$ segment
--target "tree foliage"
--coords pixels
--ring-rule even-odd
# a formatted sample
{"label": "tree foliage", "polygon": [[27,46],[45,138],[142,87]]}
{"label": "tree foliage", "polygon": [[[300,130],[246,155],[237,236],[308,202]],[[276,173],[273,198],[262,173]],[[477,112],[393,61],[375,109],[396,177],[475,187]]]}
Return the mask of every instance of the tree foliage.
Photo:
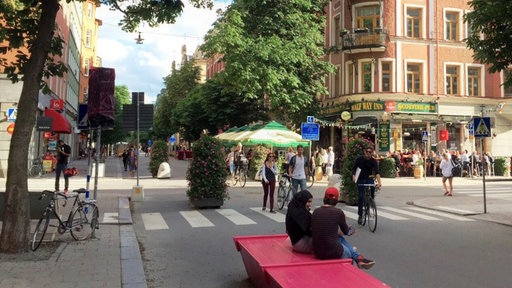
{"label": "tree foliage", "polygon": [[[16,127],[11,138],[8,165],[4,217],[0,239],[0,251],[11,253],[20,253],[28,250],[30,228],[27,171],[28,150],[33,129],[35,125],[39,93],[41,86],[44,92],[49,92],[45,82],[48,77],[63,75],[65,66],[56,57],[63,54],[62,47],[62,40],[55,31],[57,13],[60,8],[60,0],[1,0],[0,5],[0,42],[9,44],[7,49],[11,54],[14,50],[17,55],[16,61],[9,63],[4,58],[0,59],[0,65],[3,70],[13,82],[23,80],[22,90],[18,103],[18,117],[16,123]],[[158,23],[173,23],[183,10],[183,2],[179,0],[165,0],[161,1],[147,0],[132,1],[116,0],[98,0],[98,3],[109,6],[115,10],[120,10],[124,13],[124,17],[120,24],[125,31],[133,32],[143,22],[155,27]],[[197,7],[212,7],[213,0],[188,0]],[[76,3],[84,0],[75,0]]]}
{"label": "tree foliage", "polygon": [[[473,0],[468,2],[472,9],[472,11],[464,15],[464,21],[466,22],[471,33],[466,40],[468,47],[474,51],[474,59],[482,63],[489,64],[489,73],[499,72],[508,68],[512,63],[512,1],[508,0],[498,0],[494,1],[482,0]],[[509,88],[512,84],[512,73],[506,73],[505,86]]]}
{"label": "tree foliage", "polygon": [[263,100],[274,117],[286,120],[290,114],[300,114],[305,107],[315,105],[314,99],[317,95],[327,93],[324,83],[324,77],[333,71],[332,65],[322,60],[324,55],[324,37],[323,33],[325,26],[324,1],[292,0],[288,1],[272,0],[257,1],[241,0],[233,3],[217,21],[206,37],[201,49],[209,56],[220,55],[225,63],[225,77],[239,93],[248,99],[253,98]]}

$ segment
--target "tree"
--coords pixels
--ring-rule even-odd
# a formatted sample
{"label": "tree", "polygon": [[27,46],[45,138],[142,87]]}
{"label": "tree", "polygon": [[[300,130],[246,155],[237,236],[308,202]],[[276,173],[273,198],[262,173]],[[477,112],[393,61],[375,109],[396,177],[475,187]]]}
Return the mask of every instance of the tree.
{"label": "tree", "polygon": [[[57,13],[60,8],[58,0],[5,0],[0,2],[0,42],[6,42],[8,52],[15,51],[17,56],[15,63],[7,63],[4,58],[0,60],[0,66],[13,82],[23,80],[22,90],[18,104],[18,114],[23,116],[17,117],[16,128],[11,139],[8,161],[4,219],[0,239],[0,251],[10,253],[18,253],[28,251],[30,228],[27,171],[28,149],[32,132],[36,119],[39,89],[48,92],[48,88],[44,80],[53,75],[60,76],[65,70],[63,64],[54,60],[55,56],[62,55],[62,41],[54,31]],[[123,30],[130,32],[136,30],[140,23],[144,22],[151,26],[155,26],[161,23],[173,23],[183,10],[183,2],[179,0],[173,1],[166,0],[162,1],[146,0],[134,1],[110,0],[102,0],[98,2],[109,6],[122,12],[124,16],[120,24]],[[188,0],[197,7],[207,7],[212,8],[213,4],[211,0]],[[74,0],[79,3],[84,0]]]}
{"label": "tree", "polygon": [[124,104],[130,104],[131,100],[130,97],[130,93],[126,85],[121,86],[116,86],[114,93],[114,112],[115,110],[114,126],[112,130],[106,130],[102,131],[102,135],[101,140],[102,144],[114,144],[118,142],[125,141],[128,135],[122,131],[122,110]]}
{"label": "tree", "polygon": [[201,49],[207,56],[222,55],[225,66],[226,81],[230,82],[237,92],[249,99],[254,98],[264,101],[273,116],[286,121],[290,114],[300,114],[304,108],[315,104],[314,98],[319,95],[328,93],[324,84],[324,76],[334,71],[331,64],[323,60],[324,54],[324,34],[325,25],[324,6],[327,1],[292,0],[288,1],[274,0],[255,1],[241,0],[233,3],[221,16],[207,35]]}
{"label": "tree", "polygon": [[[512,19],[512,1],[506,0],[498,0],[494,1],[482,0],[469,1],[472,11],[464,15],[464,20],[467,24],[468,28],[471,32],[466,40],[467,46],[474,51],[474,59],[480,62],[491,66],[488,69],[490,73],[499,72],[508,68],[512,63],[512,22],[509,20]],[[505,87],[512,87],[512,73],[505,73],[506,78],[504,83]]]}

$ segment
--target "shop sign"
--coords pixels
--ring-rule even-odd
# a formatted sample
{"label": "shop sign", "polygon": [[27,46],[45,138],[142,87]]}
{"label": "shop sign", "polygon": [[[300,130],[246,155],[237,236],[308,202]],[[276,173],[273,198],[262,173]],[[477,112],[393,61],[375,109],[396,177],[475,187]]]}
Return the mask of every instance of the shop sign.
{"label": "shop sign", "polygon": [[355,102],[350,105],[351,109],[352,112],[367,111],[384,111],[385,109],[385,102]]}
{"label": "shop sign", "polygon": [[448,130],[441,130],[440,133],[440,140],[443,141],[448,141],[449,139],[449,135]]}
{"label": "shop sign", "polygon": [[437,104],[435,103],[407,102],[397,102],[395,111],[402,112],[414,112],[419,113],[417,112],[426,113],[436,113],[437,111]]}
{"label": "shop sign", "polygon": [[62,99],[51,99],[50,102],[50,109],[59,111],[63,111],[64,109],[64,103]]}
{"label": "shop sign", "polygon": [[390,148],[390,126],[389,122],[381,122],[379,128],[379,135],[378,139],[379,143],[379,152],[388,152]]}

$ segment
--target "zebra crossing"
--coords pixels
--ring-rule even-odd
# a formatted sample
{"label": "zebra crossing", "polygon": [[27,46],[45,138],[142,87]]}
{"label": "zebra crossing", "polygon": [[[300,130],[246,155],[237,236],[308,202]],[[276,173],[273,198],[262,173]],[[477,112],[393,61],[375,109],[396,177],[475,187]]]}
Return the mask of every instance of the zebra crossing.
{"label": "zebra crossing", "polygon": [[[214,222],[219,221],[217,216],[222,216],[234,225],[254,225],[264,223],[267,221],[273,221],[279,223],[285,223],[286,208],[274,214],[267,211],[262,211],[261,207],[252,207],[244,210],[246,214],[240,211],[234,209],[226,208],[204,211],[193,210],[189,211],[178,211],[182,219],[192,228],[199,228],[212,227],[222,224]],[[470,222],[475,220],[470,218],[449,213],[433,210],[412,206],[405,206],[400,208],[385,206],[378,206],[378,215],[379,219],[385,219],[393,221],[423,220],[426,221],[453,221]],[[142,213],[141,215],[146,231],[163,230],[172,229],[172,223],[167,223],[159,213]],[[345,213],[346,217],[356,221],[358,217],[357,212],[357,207],[351,206],[343,206],[342,208]],[[209,217],[217,219],[209,219]],[[224,221],[222,225],[226,225]]]}
{"label": "zebra crossing", "polygon": [[[488,186],[486,189],[486,197],[494,199],[499,199],[503,200],[512,201],[512,188],[505,186]],[[457,194],[461,194],[466,195],[472,197],[482,197],[483,192],[482,191],[482,187],[463,187],[459,188],[455,186],[454,192]]]}

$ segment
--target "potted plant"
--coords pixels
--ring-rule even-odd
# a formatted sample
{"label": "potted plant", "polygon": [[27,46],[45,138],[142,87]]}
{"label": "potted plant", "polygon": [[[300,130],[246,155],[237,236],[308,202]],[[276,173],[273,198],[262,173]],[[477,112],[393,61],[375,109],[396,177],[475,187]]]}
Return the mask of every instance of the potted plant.
{"label": "potted plant", "polygon": [[422,157],[419,157],[418,160],[414,166],[414,178],[418,179],[423,177],[424,173],[423,161]]}
{"label": "potted plant", "polygon": [[228,198],[227,187],[226,181],[228,176],[228,172],[226,168],[222,146],[218,139],[207,135],[202,135],[200,139],[193,145],[193,157],[187,172],[186,178],[188,181],[188,186],[187,195],[192,205],[197,208],[218,208],[223,205],[224,199]]}
{"label": "potted plant", "polygon": [[342,179],[343,187],[339,190],[342,191],[342,201],[349,205],[353,205],[357,204],[358,193],[357,184],[353,182],[352,175],[352,169],[356,159],[364,153],[363,151],[368,147],[372,147],[374,145],[369,140],[362,138],[351,138],[347,144],[343,166],[342,173]]}
{"label": "potted plant", "polygon": [[383,158],[379,163],[379,170],[381,174],[381,177],[386,178],[395,178],[396,176],[396,169],[395,160],[392,158]]}
{"label": "potted plant", "polygon": [[149,169],[153,178],[157,176],[159,168],[161,163],[168,162],[169,158],[168,147],[166,142],[161,140],[160,140],[153,142],[151,149],[150,158]]}

